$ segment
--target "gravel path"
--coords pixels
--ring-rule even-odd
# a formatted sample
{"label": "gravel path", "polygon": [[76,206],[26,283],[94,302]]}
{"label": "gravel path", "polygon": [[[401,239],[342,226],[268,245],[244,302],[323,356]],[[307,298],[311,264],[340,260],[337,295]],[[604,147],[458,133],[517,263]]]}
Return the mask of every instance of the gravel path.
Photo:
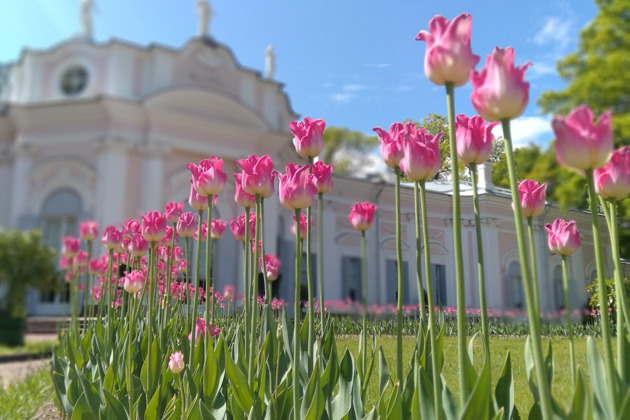
{"label": "gravel path", "polygon": [[28,361],[1,363],[0,366],[0,381],[4,387],[14,382],[18,382],[25,378],[29,373],[48,364],[50,359],[46,358],[46,359]]}

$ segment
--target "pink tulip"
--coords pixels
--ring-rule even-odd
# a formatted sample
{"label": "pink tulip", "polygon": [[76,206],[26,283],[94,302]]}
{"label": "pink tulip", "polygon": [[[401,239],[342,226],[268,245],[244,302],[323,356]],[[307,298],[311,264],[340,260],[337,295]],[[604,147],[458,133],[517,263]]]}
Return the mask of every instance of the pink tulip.
{"label": "pink tulip", "polygon": [[522,114],[528,104],[529,96],[529,83],[524,81],[525,70],[532,64],[527,63],[519,67],[514,68],[514,61],[515,55],[512,47],[503,49],[496,46],[492,54],[487,56],[485,67],[479,72],[473,70],[470,77],[473,88],[471,99],[474,107],[478,114],[487,121],[498,121],[516,118]]}
{"label": "pink tulip", "polygon": [[134,219],[130,219],[126,221],[122,231],[123,236],[127,237],[131,237],[137,234],[141,234],[141,229],[140,225],[138,221]]}
{"label": "pink tulip", "polygon": [[122,232],[118,230],[115,226],[107,226],[105,230],[102,238],[102,242],[106,249],[114,249],[120,246],[123,240],[123,236]]}
{"label": "pink tulip", "polygon": [[241,159],[236,161],[242,170],[242,187],[245,192],[254,195],[259,194],[264,198],[270,198],[274,193],[274,181],[275,173],[273,170],[273,160],[267,155],[260,157],[252,155],[245,159]]}
{"label": "pink tulip", "polygon": [[224,222],[218,219],[214,219],[211,221],[211,225],[210,234],[212,239],[218,239],[222,237],[224,233],[225,229],[227,225],[227,222]]}
{"label": "pink tulip", "polygon": [[136,234],[130,240],[127,248],[129,252],[132,256],[136,258],[144,256],[147,254],[149,247],[149,243],[141,234]]}
{"label": "pink tulip", "polygon": [[576,222],[574,221],[567,222],[561,219],[555,219],[552,225],[548,224],[544,227],[548,232],[548,244],[551,251],[563,255],[571,255],[578,249],[581,244],[579,232],[577,230]]}
{"label": "pink tulip", "polygon": [[181,351],[176,351],[178,352],[172,353],[169,357],[169,361],[168,366],[172,373],[177,374],[183,371],[184,367],[185,367],[184,356]]}
{"label": "pink tulip", "polygon": [[242,207],[247,208],[254,208],[256,201],[256,196],[248,193],[243,190],[242,182],[243,174],[236,173],[234,174],[235,182],[235,200],[236,204]]}
{"label": "pink tulip", "polygon": [[75,257],[78,253],[80,248],[80,239],[72,236],[63,236],[61,240],[62,241],[61,254],[65,257],[71,259]]}
{"label": "pink tulip", "polygon": [[223,160],[211,155],[208,159],[201,160],[198,166],[191,162],[187,164],[187,168],[191,171],[193,183],[193,185],[198,194],[204,196],[217,195],[226,183],[227,178],[226,174],[222,171]]}
{"label": "pink tulip", "polygon": [[470,118],[463,114],[459,114],[456,118],[456,138],[458,159],[466,165],[473,163],[478,164],[482,164],[489,158],[491,151],[493,138],[492,129],[500,122],[492,122],[486,125],[484,120],[479,116],[474,116]]}
{"label": "pink tulip", "polygon": [[368,201],[363,203],[355,203],[349,215],[349,220],[355,229],[360,231],[364,231],[368,229],[372,226],[374,219],[375,212],[378,208],[377,205],[370,204]]}
{"label": "pink tulip", "polygon": [[182,213],[179,217],[177,224],[177,230],[179,235],[183,237],[192,237],[197,229],[196,214],[189,212],[185,212],[187,213]]}
{"label": "pink tulip", "polygon": [[[189,198],[189,204],[191,208],[197,211],[204,211],[208,210],[208,201],[207,196],[199,195],[194,187],[194,182],[195,181],[191,180],[191,188]],[[219,196],[214,196],[217,197]]]}
{"label": "pink tulip", "polygon": [[235,287],[232,285],[226,285],[224,288],[224,297],[228,299],[232,299],[234,296],[235,291]]}
{"label": "pink tulip", "polygon": [[612,156],[607,164],[601,168],[595,169],[594,173],[595,185],[598,194],[605,198],[614,198],[618,200],[624,199],[630,192],[630,146],[625,146],[613,152]]}
{"label": "pink tulip", "polygon": [[279,196],[281,204],[286,208],[292,210],[305,208],[310,206],[317,191],[314,181],[315,176],[309,173],[309,165],[302,166],[290,163],[286,167],[286,174],[278,174],[279,180]]}
{"label": "pink tulip", "polygon": [[552,127],[556,136],[555,148],[557,161],[563,166],[581,171],[593,168],[600,168],[608,162],[613,151],[612,115],[610,111],[603,112],[596,125],[593,124],[594,116],[591,109],[583,105],[573,109],[566,119],[561,116],[555,117],[552,122]]}
{"label": "pink tulip", "polygon": [[124,279],[124,290],[131,294],[137,293],[142,287],[145,281],[146,274],[142,271],[138,270],[134,270],[131,272],[125,274]]}
{"label": "pink tulip", "polygon": [[80,236],[83,240],[90,241],[95,239],[98,235],[98,224],[94,221],[91,220],[80,223],[79,228]]}
{"label": "pink tulip", "polygon": [[540,215],[544,210],[546,198],[546,184],[540,184],[536,181],[532,180],[524,180],[518,184],[518,188],[522,213],[522,217],[535,217]]}
{"label": "pink tulip", "polygon": [[404,157],[402,132],[404,128],[403,124],[398,122],[391,124],[389,131],[388,133],[379,127],[372,128],[379,136],[381,143],[381,154],[384,161],[388,167],[393,168],[399,165],[400,161]]}
{"label": "pink tulip", "polygon": [[101,286],[97,285],[96,285],[92,287],[92,296],[95,302],[96,301],[100,301],[102,294],[102,290]]}
{"label": "pink tulip", "polygon": [[167,222],[165,218],[161,216],[160,212],[156,211],[151,211],[142,216],[142,236],[148,241],[153,242],[157,242],[161,240],[166,234]]}
{"label": "pink tulip", "polygon": [[290,123],[289,127],[293,133],[294,137],[294,144],[298,155],[304,158],[316,157],[320,154],[324,147],[323,134],[325,127],[325,121],[321,119],[314,120],[306,116],[302,122],[295,121]]}
{"label": "pink tulip", "polygon": [[[246,225],[245,220],[246,214],[242,213],[235,219],[231,219],[230,224],[230,228],[234,237],[237,241],[242,242],[245,240],[245,227]],[[249,234],[249,238],[253,239],[255,232],[255,213],[249,213],[250,222],[249,225],[250,229]]]}
{"label": "pink tulip", "polygon": [[171,226],[167,226],[166,229],[166,233],[164,237],[162,238],[161,243],[170,246],[171,243],[173,239],[173,235],[175,235],[175,243],[178,239],[178,236],[173,227]]}
{"label": "pink tulip", "polygon": [[[267,275],[268,281],[273,281],[277,279],[279,275],[279,271],[281,264],[280,259],[275,255],[265,254],[265,268]],[[262,264],[262,257],[260,263]]]}
{"label": "pink tulip", "polygon": [[470,42],[471,36],[472,17],[465,13],[457,16],[454,20],[450,21],[442,16],[435,16],[429,23],[429,31],[420,31],[415,39],[427,42],[424,66],[427,77],[434,83],[438,85],[444,85],[449,81],[455,86],[462,86],[467,82],[471,71],[479,61],[480,57],[472,53]]}
{"label": "pink tulip", "polygon": [[72,263],[74,270],[77,271],[81,270],[87,266],[87,254],[84,250],[79,250],[75,257],[73,258]]}
{"label": "pink tulip", "polygon": [[332,177],[333,165],[327,165],[320,161],[318,161],[313,164],[312,168],[312,172],[315,177],[315,185],[316,185],[318,194],[324,194],[328,192],[332,189],[333,184]]}
{"label": "pink tulip", "polygon": [[164,217],[166,218],[168,222],[173,223],[177,223],[181,214],[183,213],[184,203],[170,202],[166,204],[166,208],[164,213]]}
{"label": "pink tulip", "polygon": [[205,221],[202,223],[201,230],[201,239],[199,239],[198,232],[198,230],[194,232],[193,236],[194,240],[204,242],[206,242],[207,238],[207,221]]}
{"label": "pink tulip", "polygon": [[425,129],[421,128],[416,130],[414,123],[407,123],[402,133],[404,157],[399,164],[401,170],[409,179],[414,181],[427,180],[434,178],[437,174],[441,166],[439,143],[443,133],[439,133],[435,136],[428,134]]}
{"label": "pink tulip", "polygon": [[[307,225],[308,227],[306,215],[304,213],[300,213],[300,239],[305,239],[307,235]],[[294,214],[293,219],[292,232],[295,237],[296,229],[296,219]]]}
{"label": "pink tulip", "polygon": [[[195,322],[195,344],[197,343],[201,335],[205,337],[206,329],[206,323],[204,319],[200,317],[198,317]],[[193,340],[192,339],[192,332],[191,332],[188,337],[189,341]]]}
{"label": "pink tulip", "polygon": [[96,259],[91,259],[88,264],[88,270],[89,274],[93,275],[98,273],[101,269],[101,265],[100,260]]}

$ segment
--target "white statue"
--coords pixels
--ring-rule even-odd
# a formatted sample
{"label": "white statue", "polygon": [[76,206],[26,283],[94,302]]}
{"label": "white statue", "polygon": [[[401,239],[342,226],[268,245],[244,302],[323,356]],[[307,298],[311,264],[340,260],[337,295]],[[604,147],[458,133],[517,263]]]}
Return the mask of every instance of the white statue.
{"label": "white statue", "polygon": [[208,1],[204,0],[197,0],[196,6],[199,19],[198,26],[197,36],[201,37],[205,37],[208,33],[209,28],[210,20],[213,14],[212,9]]}
{"label": "white statue", "polygon": [[92,21],[92,10],[94,6],[92,0],[81,0],[80,12],[81,30],[82,28],[81,34],[87,37],[91,37],[93,28]]}
{"label": "white statue", "polygon": [[276,67],[275,61],[274,46],[270,44],[267,47],[265,53],[265,77],[269,79],[273,78],[275,73]]}

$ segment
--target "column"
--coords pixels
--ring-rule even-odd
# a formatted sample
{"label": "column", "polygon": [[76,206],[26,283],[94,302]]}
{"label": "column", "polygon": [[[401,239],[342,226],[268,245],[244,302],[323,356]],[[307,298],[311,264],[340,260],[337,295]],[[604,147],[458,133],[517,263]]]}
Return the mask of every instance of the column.
{"label": "column", "polygon": [[128,153],[129,145],[125,143],[123,139],[117,138],[107,138],[100,141],[97,146],[98,159],[97,168],[98,176],[97,185],[96,212],[95,217],[102,229],[109,225],[121,225],[125,220],[125,203],[128,198],[127,189]]}
{"label": "column", "polygon": [[136,204],[142,213],[155,210],[162,212],[165,206],[163,186],[165,181],[164,174],[164,157],[171,149],[159,143],[151,143],[151,142],[142,147],[142,152],[143,156],[140,189],[140,202]]}
{"label": "column", "polygon": [[30,194],[29,187],[29,181],[32,168],[32,161],[33,147],[20,142],[14,147],[13,152],[14,157],[11,187],[10,195],[11,195],[10,203],[11,209],[9,226],[12,228],[20,228],[20,217],[27,213],[27,201]]}

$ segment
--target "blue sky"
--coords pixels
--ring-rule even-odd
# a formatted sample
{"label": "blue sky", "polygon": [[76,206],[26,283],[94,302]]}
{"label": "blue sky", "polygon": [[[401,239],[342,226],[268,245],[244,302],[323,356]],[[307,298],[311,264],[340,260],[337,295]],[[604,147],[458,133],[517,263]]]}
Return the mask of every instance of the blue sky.
{"label": "blue sky", "polygon": [[[515,144],[535,142],[544,146],[553,138],[549,123],[551,117],[541,115],[535,101],[541,92],[551,89],[562,89],[564,85],[555,72],[554,62],[576,48],[580,29],[595,17],[597,9],[593,1],[545,0],[512,1],[506,0],[372,0],[212,0],[214,12],[209,31],[218,42],[228,45],[242,65],[262,72],[264,68],[264,50],[270,43],[275,46],[277,68],[275,78],[284,84],[294,110],[303,117],[324,118],[328,125],[342,126],[368,133],[376,126],[387,127],[393,122],[409,118],[420,120],[430,113],[446,114],[444,88],[431,83],[424,74],[423,65],[425,43],[414,40],[418,30],[427,29],[429,20],[437,13],[451,19],[460,13],[467,12],[473,15],[472,49],[482,57],[478,69],[495,46],[515,48],[517,66],[529,60],[534,64],[525,75],[531,84],[530,103],[523,116],[512,125]],[[196,34],[197,18],[194,0],[96,0],[94,19],[94,38],[97,43],[119,38],[141,45],[155,43],[178,48]],[[79,0],[0,0],[0,63],[17,60],[23,48],[46,49],[79,33]],[[470,102],[471,85],[456,89],[456,113],[475,114]]]}

